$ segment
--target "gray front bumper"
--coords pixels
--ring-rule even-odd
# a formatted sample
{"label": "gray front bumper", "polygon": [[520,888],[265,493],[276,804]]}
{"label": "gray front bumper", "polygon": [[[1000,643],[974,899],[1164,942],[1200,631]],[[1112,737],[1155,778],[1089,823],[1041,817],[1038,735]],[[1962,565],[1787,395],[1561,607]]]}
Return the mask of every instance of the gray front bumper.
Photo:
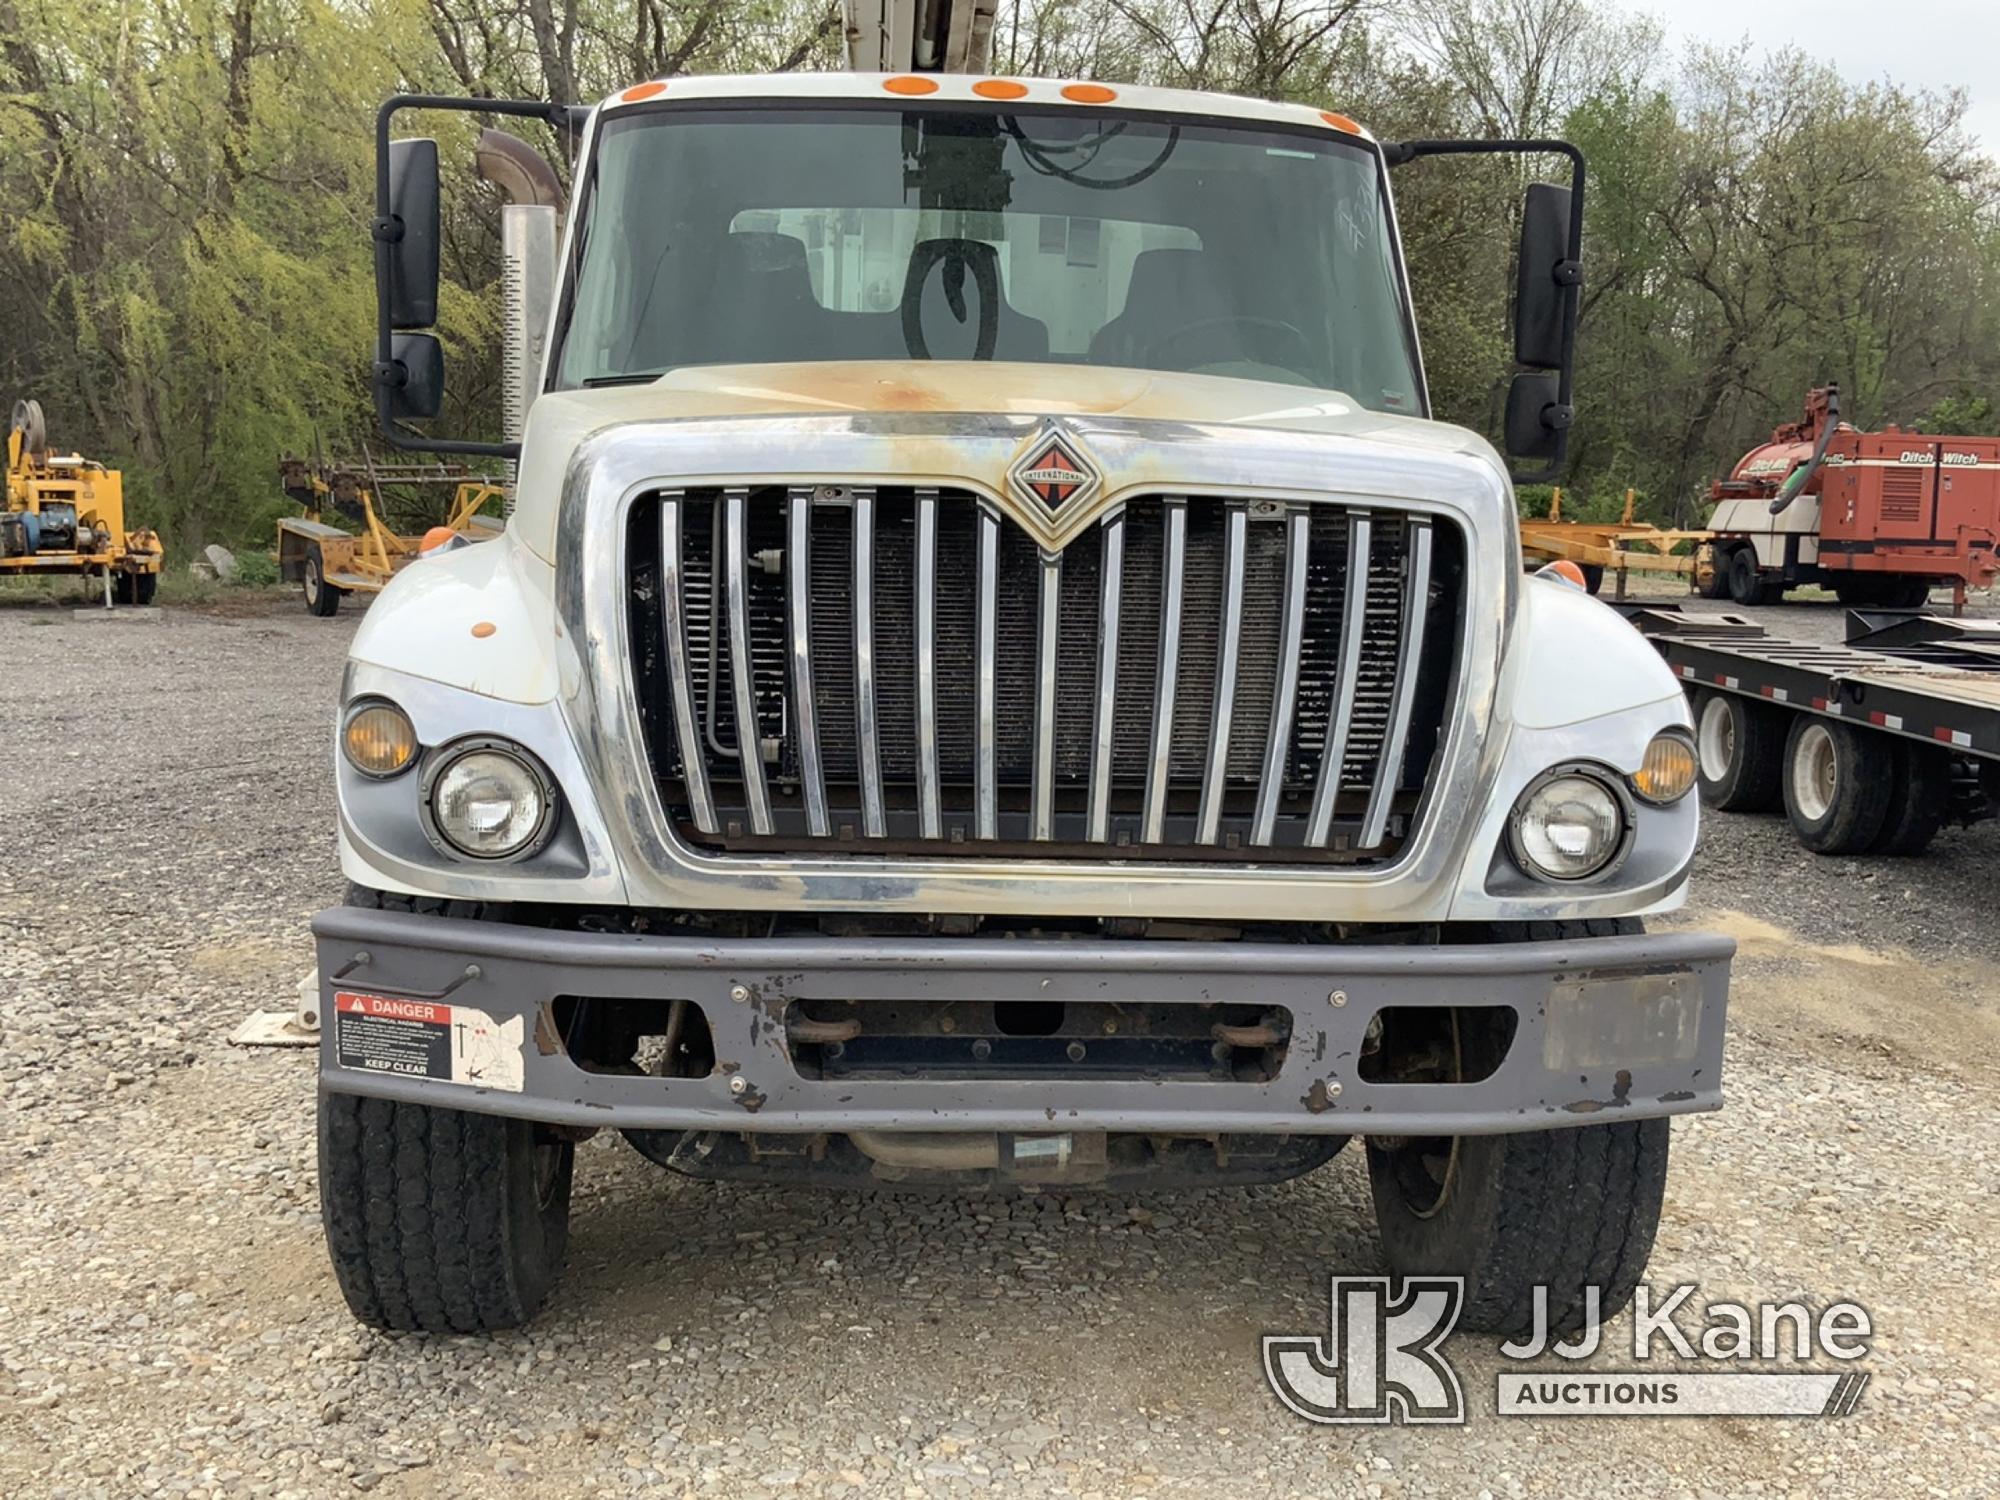
{"label": "gray front bumper", "polygon": [[[737,940],[587,934],[342,907],[316,916],[323,1024],[322,1088],[577,1126],[777,1132],[869,1130],[1424,1135],[1495,1133],[1718,1109],[1731,942],[1721,935],[1693,933],[1459,946],[1313,946],[1281,943],[961,939],[849,940],[819,937]],[[978,1080],[809,1080],[793,1068],[783,1027],[790,1002],[811,999],[958,1000],[1281,1004],[1292,1012],[1291,1045],[1276,1079],[1261,1083],[1174,1079]],[[706,1079],[671,1079],[586,1072],[565,1055],[548,1008],[559,995],[693,1002],[708,1016],[719,1065]],[[1512,1005],[1519,1016],[1515,1041],[1497,1071],[1478,1084],[1364,1083],[1356,1068],[1369,1018],[1387,1006]],[[481,1077],[517,1075],[518,1090],[339,1062],[339,995],[351,1006],[487,1017],[515,1049]]]}

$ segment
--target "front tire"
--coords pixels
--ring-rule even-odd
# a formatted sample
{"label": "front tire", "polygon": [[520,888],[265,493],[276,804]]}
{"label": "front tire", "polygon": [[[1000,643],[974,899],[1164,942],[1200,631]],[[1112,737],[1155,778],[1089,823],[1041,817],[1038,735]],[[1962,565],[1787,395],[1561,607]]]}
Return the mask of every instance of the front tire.
{"label": "front tire", "polygon": [[[1658,1225],[1669,1155],[1669,1121],[1661,1118],[1487,1136],[1368,1140],[1367,1158],[1381,1247],[1394,1275],[1461,1275],[1467,1282],[1461,1325],[1475,1331],[1514,1336],[1533,1327],[1535,1286],[1546,1286],[1550,1328],[1568,1334],[1582,1327],[1590,1310],[1589,1288],[1598,1289],[1597,1316],[1607,1318],[1627,1304],[1649,1260]],[[1504,1053],[1511,1032],[1475,1011],[1453,1025],[1458,1076],[1483,1077]],[[1641,930],[1637,921],[1536,924],[1519,936],[1571,938]]]}
{"label": "front tire", "polygon": [[1894,746],[1878,733],[1860,731],[1846,724],[1815,715],[1799,713],[1793,722],[1786,746],[1783,785],[1786,810],[1798,839],[1811,851],[1823,854],[1855,854],[1869,850],[1881,833],[1888,818],[1895,775]]}
{"label": "front tire", "polygon": [[319,1099],[318,1151],[323,1223],[336,1280],[353,1315],[365,1324],[385,1330],[432,1333],[479,1333],[520,1327],[541,1307],[558,1278],[565,1255],[575,1147],[529,1122],[414,1104],[322,1092]]}

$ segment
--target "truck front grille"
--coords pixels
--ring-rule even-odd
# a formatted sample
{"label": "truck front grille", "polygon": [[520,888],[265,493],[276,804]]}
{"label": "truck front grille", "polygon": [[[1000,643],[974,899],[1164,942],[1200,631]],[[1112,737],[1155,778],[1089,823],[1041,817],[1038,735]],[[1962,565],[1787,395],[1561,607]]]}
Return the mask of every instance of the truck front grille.
{"label": "truck front grille", "polygon": [[[653,774],[667,812],[685,839],[716,851],[1098,859],[1300,860],[1382,864],[1405,843],[1444,725],[1461,625],[1462,543],[1455,527],[1391,508],[1159,495],[1132,500],[1052,558],[972,493],[947,488],[802,486],[667,491],[633,506],[628,544],[634,683]],[[1331,744],[1342,771],[1324,777]]]}

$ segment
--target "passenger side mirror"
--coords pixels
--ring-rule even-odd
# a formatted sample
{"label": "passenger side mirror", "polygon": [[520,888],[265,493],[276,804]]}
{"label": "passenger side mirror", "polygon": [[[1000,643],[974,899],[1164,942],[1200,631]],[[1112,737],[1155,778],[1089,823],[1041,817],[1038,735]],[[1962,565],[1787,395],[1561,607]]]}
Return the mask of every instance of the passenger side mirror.
{"label": "passenger side mirror", "polygon": [[[540,101],[397,94],[379,107],[375,123],[376,151],[374,237],[376,324],[372,380],[378,422],[387,441],[397,449],[515,459],[520,443],[477,441],[430,435],[404,424],[437,417],[443,405],[444,363],[440,340],[425,331],[437,324],[441,238],[441,188],[438,144],[432,139],[391,139],[397,113],[408,110],[443,110],[489,118],[496,115],[541,121],[574,142],[588,120],[589,110]],[[501,148],[513,160],[494,169],[530,187],[537,198],[560,197],[560,181],[527,149]],[[489,182],[500,178],[482,170]]]}
{"label": "passenger side mirror", "polygon": [[393,335],[390,368],[377,377],[391,420],[423,420],[437,417],[442,407],[444,384],[444,361],[440,340],[429,333],[398,332]]}
{"label": "passenger side mirror", "polygon": [[376,225],[376,236],[387,245],[387,253],[378,259],[378,274],[392,329],[428,328],[436,323],[440,260],[440,185],[437,143],[430,139],[404,139],[391,142],[388,162],[389,192],[385,215]]}

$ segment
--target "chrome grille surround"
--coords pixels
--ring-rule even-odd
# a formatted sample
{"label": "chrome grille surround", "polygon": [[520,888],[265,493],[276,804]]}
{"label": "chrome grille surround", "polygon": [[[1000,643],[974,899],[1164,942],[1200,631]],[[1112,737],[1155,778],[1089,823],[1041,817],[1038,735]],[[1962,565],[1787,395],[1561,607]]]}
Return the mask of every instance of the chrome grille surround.
{"label": "chrome grille surround", "polygon": [[[1003,520],[992,569],[989,506],[964,488],[799,483],[780,486],[668,489],[633,505],[627,547],[636,699],[662,803],[685,839],[718,851],[794,850],[831,837],[856,854],[879,855],[930,845],[954,857],[1043,851],[1073,858],[1297,858],[1380,865],[1396,857],[1426,785],[1451,686],[1463,566],[1456,527],[1381,506],[1161,495],[1131,496],[1056,553]],[[1179,590],[1195,605],[1193,627],[1161,650]],[[1337,766],[1340,786],[1316,843],[1309,811]],[[700,720],[692,735],[677,720],[690,702]],[[982,733],[991,718],[991,799]],[[1185,691],[1156,700],[1163,673]],[[979,688],[995,683],[991,715]],[[687,597],[660,597],[671,580]]]}
{"label": "chrome grille surround", "polygon": [[[646,734],[632,682],[626,539],[632,508],[669,491],[785,488],[799,473],[850,486],[969,492],[977,499],[977,577],[995,572],[1001,536],[999,495],[972,475],[998,475],[1035,422],[1031,417],[918,413],[624,423],[583,443],[572,459],[555,534],[562,708],[609,813],[609,831],[638,901],[795,910],[887,905],[906,910],[1005,912],[1149,912],[1363,920],[1440,910],[1436,888],[1476,812],[1476,788],[1499,760],[1500,740],[1482,733],[1496,702],[1499,653],[1520,589],[1503,479],[1483,451],[1303,431],[1096,418],[1070,418],[1105,466],[1116,501],[1172,494],[1203,503],[1272,505],[1283,517],[1331,503],[1354,515],[1408,517],[1415,531],[1446,522],[1462,547],[1461,604],[1447,623],[1455,672],[1424,790],[1427,812],[1398,840],[1393,859],[1366,864],[1284,863],[1275,849],[1213,847],[1182,863],[1139,845],[1096,849],[1016,847],[939,852],[893,843],[871,852],[865,839],[784,850],[703,848],[670,814],[641,749]],[[972,838],[991,838],[1001,812],[999,683],[982,667],[974,684]],[[1206,717],[1211,693],[1175,692],[1175,678],[1161,669],[1154,700]],[[1149,773],[1133,814],[1142,829],[1173,814]],[[980,586],[973,629],[982,645],[998,628],[997,590]],[[1160,635],[1201,629],[1183,598],[1177,622],[1170,588],[1161,602]],[[1094,767],[1077,788],[1078,824],[1089,835]],[[1387,793],[1369,798],[1368,823],[1398,816]],[[1250,725],[1260,765],[1268,761],[1269,720]],[[1172,734],[1155,722],[1150,761],[1172,750]],[[1273,720],[1284,708],[1282,688],[1267,706]],[[1316,825],[1324,799],[1314,796],[1306,816]],[[1268,800],[1259,783],[1247,789],[1252,802]],[[1171,523],[1160,545],[1176,545]]]}

